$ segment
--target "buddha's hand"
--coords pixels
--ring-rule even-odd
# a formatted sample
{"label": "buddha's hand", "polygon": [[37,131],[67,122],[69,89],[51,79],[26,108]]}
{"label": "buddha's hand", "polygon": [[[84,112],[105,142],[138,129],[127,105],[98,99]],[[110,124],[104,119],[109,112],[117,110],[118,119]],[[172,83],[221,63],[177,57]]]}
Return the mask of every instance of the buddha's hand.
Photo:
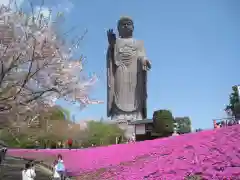
{"label": "buddha's hand", "polygon": [[144,61],[143,59],[143,70],[145,70],[146,71],[151,69],[151,62],[149,60],[145,59]]}
{"label": "buddha's hand", "polygon": [[107,32],[108,42],[110,46],[111,46],[115,45],[116,41],[116,35],[113,31],[113,29],[109,29]]}

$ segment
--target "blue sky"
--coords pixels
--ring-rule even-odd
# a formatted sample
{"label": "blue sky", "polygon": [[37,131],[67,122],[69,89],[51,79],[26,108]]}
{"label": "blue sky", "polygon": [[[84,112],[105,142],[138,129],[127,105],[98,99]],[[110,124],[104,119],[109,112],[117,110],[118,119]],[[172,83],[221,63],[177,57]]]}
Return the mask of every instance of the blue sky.
{"label": "blue sky", "polygon": [[[77,25],[79,27],[67,38],[73,38],[77,35],[81,35],[87,27],[88,32],[82,43],[79,51],[76,55],[84,54],[87,58],[85,66],[85,74],[91,73],[95,73],[99,76],[99,80],[90,95],[94,98],[106,101],[106,62],[105,55],[107,46],[106,31],[109,28],[116,28],[116,23],[120,16],[125,15],[131,16],[135,23],[135,29],[134,36],[138,39],[144,40],[147,53],[153,67],[148,76],[148,117],[151,118],[152,114],[155,109],[170,109],[174,116],[189,116],[192,120],[193,128],[212,128],[212,119],[217,118],[225,117],[224,108],[226,103],[228,103],[228,96],[231,91],[232,85],[239,84],[240,50],[239,52],[240,42],[240,0],[203,0],[199,1],[187,0],[141,0],[123,0],[119,1],[103,0],[74,0],[70,1],[64,0],[50,0],[45,2],[45,7],[55,7],[58,3],[57,9],[61,11],[65,11],[65,23],[62,24],[62,28],[66,30]],[[96,105],[92,105],[81,111],[76,105],[71,105],[65,102],[61,101],[59,103],[70,110],[76,116],[76,120],[99,119],[102,117],[106,118],[106,104]],[[33,1],[33,5],[39,5],[39,1]],[[22,6],[27,5],[25,1]]]}

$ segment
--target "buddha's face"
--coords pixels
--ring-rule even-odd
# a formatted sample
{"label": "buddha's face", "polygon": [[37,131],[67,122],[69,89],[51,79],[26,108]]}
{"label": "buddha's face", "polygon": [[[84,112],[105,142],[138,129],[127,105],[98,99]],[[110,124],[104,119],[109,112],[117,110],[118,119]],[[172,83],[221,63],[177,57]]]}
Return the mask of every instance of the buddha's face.
{"label": "buddha's face", "polygon": [[134,28],[133,21],[131,19],[125,18],[126,19],[121,19],[119,22],[118,26],[119,36],[123,38],[127,38],[132,37],[133,32]]}

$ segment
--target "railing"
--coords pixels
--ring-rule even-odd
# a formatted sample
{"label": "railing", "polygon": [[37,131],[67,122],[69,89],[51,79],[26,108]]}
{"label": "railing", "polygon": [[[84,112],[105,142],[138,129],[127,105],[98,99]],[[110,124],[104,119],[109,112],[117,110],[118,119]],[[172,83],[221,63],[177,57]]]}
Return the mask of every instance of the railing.
{"label": "railing", "polygon": [[213,124],[214,128],[219,128],[233,125],[238,124],[239,124],[238,120],[236,119],[234,118],[236,117],[227,117],[229,118],[214,119],[213,120]]}

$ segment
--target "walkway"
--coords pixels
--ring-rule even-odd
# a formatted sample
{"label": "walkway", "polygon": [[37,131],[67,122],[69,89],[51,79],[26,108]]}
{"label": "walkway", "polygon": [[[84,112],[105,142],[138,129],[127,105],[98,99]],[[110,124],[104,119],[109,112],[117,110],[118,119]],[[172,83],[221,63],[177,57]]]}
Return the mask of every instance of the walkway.
{"label": "walkway", "polygon": [[[22,160],[18,160],[8,157],[7,156],[5,164],[1,166],[0,167],[0,179],[7,180],[19,180],[22,178],[21,175],[21,171],[24,166],[26,162],[27,161]],[[50,179],[51,173],[50,175],[50,171],[46,170],[46,169],[36,166],[36,173],[37,175],[36,180],[46,180]]]}

